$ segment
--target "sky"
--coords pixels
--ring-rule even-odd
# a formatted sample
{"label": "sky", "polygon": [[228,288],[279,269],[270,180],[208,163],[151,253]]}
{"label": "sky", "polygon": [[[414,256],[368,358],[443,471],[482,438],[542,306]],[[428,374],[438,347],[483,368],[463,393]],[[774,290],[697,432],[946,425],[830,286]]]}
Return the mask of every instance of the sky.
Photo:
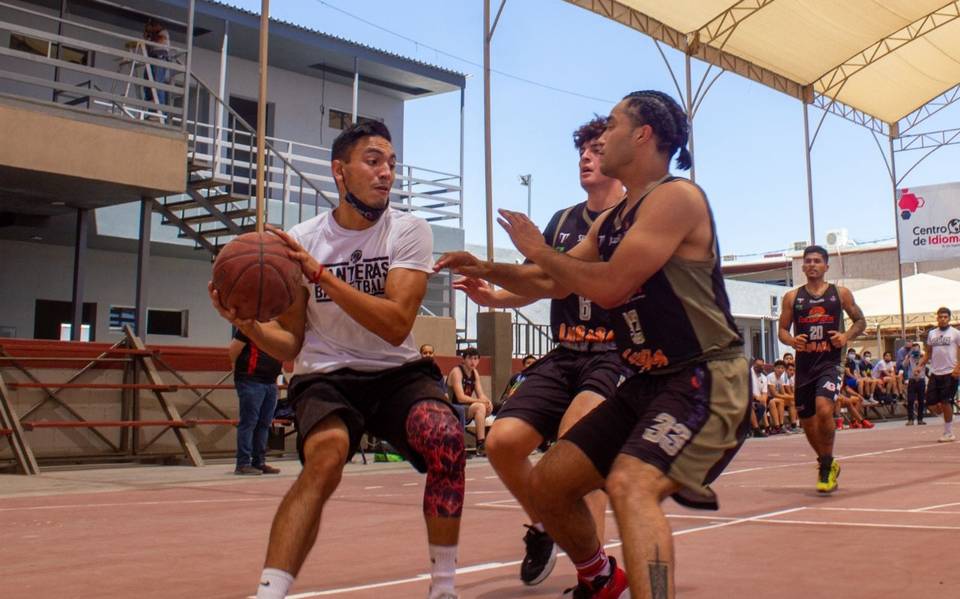
{"label": "sky", "polygon": [[[638,32],[560,0],[508,0],[491,44],[491,68],[506,74],[492,74],[492,149],[494,207],[526,211],[527,189],[517,181],[520,174],[532,174],[533,219],[544,226],[554,212],[586,198],[578,182],[577,154],[571,133],[595,114],[606,115],[618,100],[633,90],[658,89],[679,97],[654,41]],[[716,217],[722,254],[745,257],[783,249],[809,237],[801,102],[732,73],[724,73],[708,91],[693,122],[697,182],[705,189]],[[482,53],[483,0],[273,0],[271,16],[467,74],[465,131],[464,226],[467,243],[485,244]],[[823,243],[827,230],[846,228],[852,240],[862,243],[894,237],[894,210],[891,184],[884,158],[868,130],[832,115],[826,117],[812,152],[816,241]],[[404,162],[426,168],[456,173],[459,166],[459,94],[453,93],[406,102],[404,130]],[[940,149],[911,171],[900,187],[928,185],[959,180],[960,146]],[[960,106],[949,106],[920,127],[925,131],[958,127]],[[662,45],[679,81],[683,81],[683,54]],[[896,155],[898,172],[904,173],[923,153],[909,152]],[[509,237],[495,223],[495,247],[510,247]],[[259,12],[260,0],[228,0],[232,4]],[[708,65],[693,59],[694,89]],[[815,128],[823,113],[810,107],[811,126]],[[887,152],[887,139],[879,138],[882,149]]]}

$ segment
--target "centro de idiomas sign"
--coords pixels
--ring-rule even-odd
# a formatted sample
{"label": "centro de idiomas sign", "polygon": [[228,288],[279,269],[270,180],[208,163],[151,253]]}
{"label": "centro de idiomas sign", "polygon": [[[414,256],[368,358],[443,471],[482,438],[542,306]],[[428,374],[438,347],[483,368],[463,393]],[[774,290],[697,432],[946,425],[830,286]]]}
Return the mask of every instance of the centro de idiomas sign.
{"label": "centro de idiomas sign", "polygon": [[898,190],[897,201],[898,210],[897,223],[899,230],[901,263],[920,262],[960,258],[960,183],[949,183],[938,185],[904,188]]}

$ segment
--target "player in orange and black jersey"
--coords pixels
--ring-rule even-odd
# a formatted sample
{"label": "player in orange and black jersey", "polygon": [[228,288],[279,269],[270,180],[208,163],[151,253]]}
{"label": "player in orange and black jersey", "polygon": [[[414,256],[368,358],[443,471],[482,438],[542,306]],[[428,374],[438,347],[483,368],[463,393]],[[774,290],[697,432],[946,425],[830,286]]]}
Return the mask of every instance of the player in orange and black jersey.
{"label": "player in orange and black jersey", "polygon": [[[556,559],[557,545],[544,530],[539,517],[527,498],[529,476],[532,466],[528,457],[535,448],[562,435],[583,416],[613,394],[627,373],[615,350],[614,335],[606,310],[579,295],[571,294],[551,300],[551,330],[557,347],[523,371],[524,380],[500,411],[487,439],[486,452],[494,469],[523,507],[532,522],[524,538],[526,554],[521,566],[521,580],[528,585],[539,584],[551,573]],[[574,132],[574,142],[579,152],[580,183],[588,196],[586,200],[555,213],[543,233],[544,241],[557,251],[565,252],[573,248],[584,238],[599,215],[622,199],[624,191],[620,182],[600,173],[598,139],[604,130],[605,119],[597,117]],[[522,307],[538,299],[493,289],[483,280],[466,278],[454,284],[480,305],[499,307]],[[590,497],[590,507],[602,535],[606,498],[601,491]]]}
{"label": "player in orange and black jersey", "polygon": [[[796,379],[795,400],[803,428],[810,444],[817,453],[819,466],[817,488],[818,492],[829,493],[836,490],[840,467],[833,457],[835,426],[833,418],[835,401],[840,388],[842,351],[848,341],[861,334],[866,326],[863,314],[855,302],[852,292],[846,288],[829,283],[824,278],[829,267],[827,250],[812,244],[803,252],[803,271],[807,278],[807,284],[787,293],[784,297],[779,323],[779,340],[796,349]],[[848,331],[843,332],[844,311],[854,323]]]}

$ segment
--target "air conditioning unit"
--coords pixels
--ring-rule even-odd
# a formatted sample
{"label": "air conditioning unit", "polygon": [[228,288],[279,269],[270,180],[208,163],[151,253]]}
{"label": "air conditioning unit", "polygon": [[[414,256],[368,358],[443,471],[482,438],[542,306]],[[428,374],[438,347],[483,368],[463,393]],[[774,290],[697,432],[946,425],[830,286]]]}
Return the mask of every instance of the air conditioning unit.
{"label": "air conditioning unit", "polygon": [[776,295],[770,295],[770,315],[774,317],[779,316],[780,300]]}
{"label": "air conditioning unit", "polygon": [[792,251],[802,251],[807,247],[808,243],[805,241],[794,241],[791,246]]}
{"label": "air conditioning unit", "polygon": [[849,244],[849,234],[847,229],[843,228],[841,229],[836,229],[827,231],[826,236],[826,243],[829,248],[834,248],[843,247]]}

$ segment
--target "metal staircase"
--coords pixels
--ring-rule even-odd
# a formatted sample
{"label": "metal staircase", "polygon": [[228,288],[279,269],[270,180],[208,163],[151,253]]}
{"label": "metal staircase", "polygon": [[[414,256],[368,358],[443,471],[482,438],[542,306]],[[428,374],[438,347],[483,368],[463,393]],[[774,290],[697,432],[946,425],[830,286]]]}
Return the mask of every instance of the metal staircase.
{"label": "metal staircase", "polygon": [[[185,193],[158,198],[153,208],[163,216],[162,224],[178,227],[180,237],[192,240],[197,248],[214,254],[236,236],[255,230],[256,220],[255,182],[256,176],[256,130],[193,74],[197,92],[191,96],[195,104],[189,115],[201,114],[201,101],[213,100],[216,116],[207,123],[195,117],[187,122],[188,144],[188,175]],[[265,221],[283,227],[289,226],[288,211],[298,223],[315,215],[319,210],[335,207],[335,194],[322,189],[268,141],[265,148]]]}

